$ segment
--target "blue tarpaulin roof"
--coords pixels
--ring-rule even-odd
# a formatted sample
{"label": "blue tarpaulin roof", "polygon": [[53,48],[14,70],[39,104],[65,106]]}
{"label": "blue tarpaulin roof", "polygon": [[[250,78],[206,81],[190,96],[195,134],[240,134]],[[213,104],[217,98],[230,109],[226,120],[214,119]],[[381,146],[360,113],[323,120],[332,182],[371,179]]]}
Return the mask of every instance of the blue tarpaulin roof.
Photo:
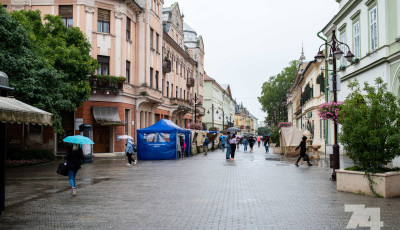
{"label": "blue tarpaulin roof", "polygon": [[158,133],[167,132],[175,132],[177,131],[181,133],[182,132],[191,132],[188,130],[186,130],[178,126],[170,120],[162,119],[150,127],[149,127],[137,130],[138,133],[145,133],[160,132]]}

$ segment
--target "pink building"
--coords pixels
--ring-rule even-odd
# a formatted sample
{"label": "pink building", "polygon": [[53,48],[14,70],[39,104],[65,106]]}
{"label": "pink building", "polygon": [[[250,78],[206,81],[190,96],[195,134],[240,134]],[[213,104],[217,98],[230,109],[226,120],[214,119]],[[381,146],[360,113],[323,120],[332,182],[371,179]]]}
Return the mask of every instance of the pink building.
{"label": "pink building", "polygon": [[[177,2],[169,8],[163,9],[164,0],[127,0],[123,1],[109,0],[67,0],[63,1],[45,0],[22,1],[18,0],[0,0],[3,5],[10,11],[17,10],[40,10],[44,14],[60,15],[67,27],[79,27],[86,35],[88,40],[92,45],[91,56],[98,60],[99,68],[89,80],[92,91],[89,99],[73,113],[63,115],[63,124],[65,134],[56,136],[50,141],[56,152],[64,152],[62,140],[65,135],[71,135],[79,133],[78,126],[83,123],[93,125],[94,153],[124,152],[124,141],[118,140],[118,135],[128,135],[135,136],[135,130],[149,126],[162,118],[171,119],[179,125],[183,127],[194,119],[194,102],[193,98],[197,97],[197,121],[204,113],[204,109],[200,106],[203,100],[204,50],[202,39],[192,30],[184,31],[183,20]],[[127,80],[122,84],[100,84],[101,77],[97,75],[122,76]],[[177,18],[179,24],[171,22],[171,17]],[[186,33],[190,35],[190,39],[185,38]]]}

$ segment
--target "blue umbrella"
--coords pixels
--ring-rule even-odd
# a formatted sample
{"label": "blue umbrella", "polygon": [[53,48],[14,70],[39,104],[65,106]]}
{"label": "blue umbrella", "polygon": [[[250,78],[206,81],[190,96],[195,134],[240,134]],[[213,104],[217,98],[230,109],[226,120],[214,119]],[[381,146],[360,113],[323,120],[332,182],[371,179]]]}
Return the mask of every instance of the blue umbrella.
{"label": "blue umbrella", "polygon": [[62,140],[65,142],[76,144],[95,144],[90,138],[80,135],[77,135],[73,136],[69,136]]}

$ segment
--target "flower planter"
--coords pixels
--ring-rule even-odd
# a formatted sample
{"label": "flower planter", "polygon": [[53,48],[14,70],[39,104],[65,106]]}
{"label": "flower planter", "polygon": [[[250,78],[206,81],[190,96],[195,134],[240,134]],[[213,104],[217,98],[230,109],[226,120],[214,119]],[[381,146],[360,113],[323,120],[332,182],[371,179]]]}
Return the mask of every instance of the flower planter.
{"label": "flower planter", "polygon": [[[337,180],[337,191],[345,192],[349,192],[367,195],[372,196],[376,196],[370,191],[368,178],[366,177],[364,172],[357,171],[343,170],[336,170]],[[392,197],[396,197],[400,196],[400,172],[390,172],[386,173],[379,173],[372,177],[376,184],[374,184],[374,188],[376,192],[386,198]]]}

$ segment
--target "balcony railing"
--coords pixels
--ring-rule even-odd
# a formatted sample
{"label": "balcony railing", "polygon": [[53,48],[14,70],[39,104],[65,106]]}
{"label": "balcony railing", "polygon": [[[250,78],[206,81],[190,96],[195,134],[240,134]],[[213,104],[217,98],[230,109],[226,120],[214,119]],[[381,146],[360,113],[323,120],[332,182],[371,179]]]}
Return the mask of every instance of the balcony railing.
{"label": "balcony railing", "polygon": [[190,105],[190,104],[189,100],[186,100],[178,98],[170,98],[170,100],[171,104],[176,105],[189,107]]}
{"label": "balcony railing", "polygon": [[194,87],[195,82],[194,79],[195,78],[188,78],[187,81],[187,86],[190,87]]}
{"label": "balcony railing", "polygon": [[163,64],[162,67],[163,73],[170,73],[172,70],[171,65],[171,61],[169,60],[163,60]]}
{"label": "balcony railing", "polygon": [[89,78],[89,82],[90,86],[93,90],[104,90],[121,91],[123,90],[123,86],[125,79],[124,77],[104,76],[98,75],[94,75]]}

